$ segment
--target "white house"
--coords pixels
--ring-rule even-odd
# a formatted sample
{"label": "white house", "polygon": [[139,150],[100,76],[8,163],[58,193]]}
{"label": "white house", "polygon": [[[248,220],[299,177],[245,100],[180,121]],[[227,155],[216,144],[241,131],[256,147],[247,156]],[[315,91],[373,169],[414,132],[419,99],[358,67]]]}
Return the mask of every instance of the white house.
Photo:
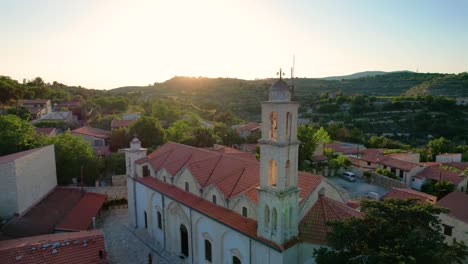
{"label": "white house", "polygon": [[450,193],[437,202],[437,206],[443,207],[450,210],[450,212],[439,216],[442,222],[444,230],[443,231],[446,237],[446,241],[450,243],[454,239],[461,241],[468,245],[468,194],[461,192],[456,191],[451,193]]}
{"label": "white house", "polygon": [[360,213],[345,205],[339,193],[320,176],[298,171],[297,109],[299,103],[291,101],[290,87],[281,78],[270,89],[268,101],[262,103],[262,135],[259,141],[261,156],[260,161],[248,156],[240,156],[233,153],[199,148],[168,142],[147,156],[138,139],[134,138],[126,151],[129,222],[136,228],[146,229],[152,238],[169,252],[180,256],[188,263],[314,263],[313,249],[325,244],[327,228],[324,223],[328,220],[335,220],[350,217],[359,217]]}
{"label": "white house", "polygon": [[0,157],[0,216],[5,217],[9,217],[15,214],[22,214],[57,185],[55,161],[55,154],[53,145],[43,147],[24,151]]}

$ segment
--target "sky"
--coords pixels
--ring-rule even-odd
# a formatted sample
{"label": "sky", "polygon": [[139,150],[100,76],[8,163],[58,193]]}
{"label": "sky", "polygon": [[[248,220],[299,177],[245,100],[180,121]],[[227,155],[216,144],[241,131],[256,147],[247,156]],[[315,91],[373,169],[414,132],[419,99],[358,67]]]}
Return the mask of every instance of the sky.
{"label": "sky", "polygon": [[41,77],[47,82],[57,81],[69,85],[80,85],[87,88],[108,89],[131,85],[146,85],[167,80],[175,76],[231,77],[245,79],[272,78],[281,67],[289,75],[295,55],[295,77],[320,77],[342,75],[371,70],[391,71],[406,70],[425,72],[457,73],[468,71],[468,0],[322,0],[196,0],[127,0],[0,0],[0,74],[19,80]]}

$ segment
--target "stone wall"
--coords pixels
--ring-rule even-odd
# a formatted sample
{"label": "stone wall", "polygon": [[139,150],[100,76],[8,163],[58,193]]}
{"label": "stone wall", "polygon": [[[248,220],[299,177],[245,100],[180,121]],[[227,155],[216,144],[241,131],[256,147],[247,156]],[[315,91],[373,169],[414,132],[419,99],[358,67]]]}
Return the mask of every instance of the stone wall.
{"label": "stone wall", "polygon": [[[397,188],[407,188],[407,187],[404,182],[399,181],[382,175],[376,173],[371,171],[368,171],[372,174],[369,178],[369,183],[378,185],[388,189]],[[362,178],[366,179],[365,177]]]}
{"label": "stone wall", "polygon": [[89,192],[93,192],[107,195],[108,196],[107,201],[123,199],[127,199],[127,189],[126,185],[124,186],[114,186],[94,187],[84,187],[85,190]]}

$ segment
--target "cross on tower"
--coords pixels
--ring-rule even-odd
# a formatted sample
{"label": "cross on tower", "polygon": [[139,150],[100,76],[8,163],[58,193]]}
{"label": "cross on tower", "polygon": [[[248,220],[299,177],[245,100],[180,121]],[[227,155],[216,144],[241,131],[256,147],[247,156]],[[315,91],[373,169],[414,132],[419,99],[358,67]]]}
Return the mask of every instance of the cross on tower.
{"label": "cross on tower", "polygon": [[282,79],[282,75],[283,76],[286,74],[282,71],[281,67],[279,70],[280,71],[275,74],[279,75],[280,81]]}

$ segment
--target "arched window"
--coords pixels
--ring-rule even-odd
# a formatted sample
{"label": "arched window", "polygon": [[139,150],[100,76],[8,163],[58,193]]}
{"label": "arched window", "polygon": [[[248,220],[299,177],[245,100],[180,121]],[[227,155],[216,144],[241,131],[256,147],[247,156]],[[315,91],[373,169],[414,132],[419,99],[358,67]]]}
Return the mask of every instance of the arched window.
{"label": "arched window", "polygon": [[248,211],[246,207],[242,207],[242,216],[247,217],[248,217]]}
{"label": "arched window", "polygon": [[233,258],[232,263],[235,264],[241,264],[241,260],[236,256],[233,256]]}
{"label": "arched window", "polygon": [[277,138],[277,114],[276,112],[272,112],[270,115],[270,139],[276,140]]}
{"label": "arched window", "polygon": [[162,216],[160,212],[158,210],[157,215],[157,225],[159,229],[162,229]]}
{"label": "arched window", "polygon": [[276,230],[277,228],[277,213],[276,208],[273,208],[272,217],[272,224],[273,230]]}
{"label": "arched window", "polygon": [[292,114],[289,112],[287,112],[286,117],[286,136],[288,137],[290,136],[291,124],[291,120]]}
{"label": "arched window", "polygon": [[166,176],[164,176],[163,179],[164,182],[166,182]]}
{"label": "arched window", "polygon": [[269,186],[273,186],[276,187],[277,183],[277,164],[275,160],[270,160],[269,163],[269,175],[268,182]]}
{"label": "arched window", "polygon": [[286,187],[289,187],[290,183],[290,172],[289,174],[290,168],[290,160],[287,160],[286,162],[285,169],[286,174],[285,172]]}
{"label": "arched window", "polygon": [[181,249],[181,253],[183,256],[188,257],[189,253],[188,235],[188,232],[186,227],[184,226],[186,225],[181,224],[180,227],[180,235]]}
{"label": "arched window", "polygon": [[189,183],[187,182],[185,182],[185,191],[188,192],[190,191],[189,187]]}
{"label": "arched window", "polygon": [[204,240],[205,248],[205,260],[210,261],[208,262],[212,262],[212,246],[210,241],[206,239]]}
{"label": "arched window", "polygon": [[265,207],[264,213],[265,213],[264,217],[264,221],[265,225],[269,225],[270,213],[269,207],[266,204]]}
{"label": "arched window", "polygon": [[217,204],[217,199],[216,195],[213,195],[212,198],[213,203],[216,204]]}

